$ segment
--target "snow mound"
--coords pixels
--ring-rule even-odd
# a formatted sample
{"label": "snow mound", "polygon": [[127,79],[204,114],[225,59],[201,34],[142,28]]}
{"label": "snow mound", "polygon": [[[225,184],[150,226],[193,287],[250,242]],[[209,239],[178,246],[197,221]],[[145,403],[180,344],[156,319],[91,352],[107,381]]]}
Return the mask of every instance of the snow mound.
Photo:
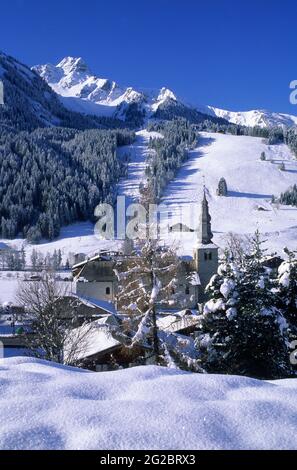
{"label": "snow mound", "polygon": [[297,449],[295,434],[297,422],[297,380],[259,381],[244,377],[194,374],[153,366],[141,367],[119,371],[102,373],[93,373],[30,358],[11,358],[0,362],[0,449],[201,449]]}

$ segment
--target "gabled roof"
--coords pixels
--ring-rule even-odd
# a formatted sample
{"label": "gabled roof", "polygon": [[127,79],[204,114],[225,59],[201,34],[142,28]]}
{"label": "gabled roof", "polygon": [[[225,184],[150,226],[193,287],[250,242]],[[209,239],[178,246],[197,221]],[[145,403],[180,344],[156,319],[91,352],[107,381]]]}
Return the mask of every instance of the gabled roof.
{"label": "gabled roof", "polygon": [[102,325],[97,321],[90,323],[69,331],[69,334],[64,351],[65,358],[78,361],[101,353],[105,353],[121,345],[121,343],[112,336],[111,331],[106,325]]}
{"label": "gabled roof", "polygon": [[76,294],[73,294],[73,298],[74,297],[78,299],[83,303],[88,306],[94,308],[99,308],[103,310],[108,314],[113,315],[117,315],[117,311],[113,303],[107,301],[91,298]]}
{"label": "gabled roof", "polygon": [[91,262],[98,261],[107,261],[111,260],[111,257],[106,255],[100,254],[99,254],[95,256],[87,259],[74,265],[73,265],[72,269],[76,269],[82,267]]}
{"label": "gabled roof", "polygon": [[168,315],[163,317],[162,317],[157,320],[157,326],[162,330],[169,332],[177,332],[185,330],[196,325],[200,322],[199,316],[195,315],[185,315],[181,316],[177,315]]}

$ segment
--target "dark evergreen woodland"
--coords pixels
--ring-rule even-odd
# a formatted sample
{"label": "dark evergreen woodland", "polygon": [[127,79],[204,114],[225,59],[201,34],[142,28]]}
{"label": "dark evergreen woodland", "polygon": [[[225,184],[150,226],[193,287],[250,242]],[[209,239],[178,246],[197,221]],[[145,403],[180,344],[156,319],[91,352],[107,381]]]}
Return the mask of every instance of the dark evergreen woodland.
{"label": "dark evergreen woodland", "polygon": [[71,129],[55,128],[46,128],[28,132],[11,133],[3,131],[0,135],[0,210],[1,225],[0,229],[2,238],[12,238],[20,234],[33,241],[45,237],[51,240],[58,235],[61,226],[79,220],[92,219],[95,206],[102,201],[113,202],[116,193],[115,185],[122,173],[123,165],[117,157],[117,146],[129,144],[134,140],[134,133],[127,131],[109,131],[97,130],[79,131]]}
{"label": "dark evergreen woodland", "polygon": [[155,152],[148,162],[147,172],[148,182],[152,189],[152,192],[158,201],[166,184],[174,178],[176,172],[187,159],[189,150],[197,146],[199,135],[196,126],[183,119],[174,119],[176,120],[150,123],[147,130],[160,132],[164,138],[154,139],[150,140],[150,146]]}

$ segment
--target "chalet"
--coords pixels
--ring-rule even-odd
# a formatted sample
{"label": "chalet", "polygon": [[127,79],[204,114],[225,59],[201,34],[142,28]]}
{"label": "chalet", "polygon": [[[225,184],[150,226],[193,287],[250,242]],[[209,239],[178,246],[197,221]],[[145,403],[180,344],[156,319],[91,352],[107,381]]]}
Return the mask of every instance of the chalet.
{"label": "chalet", "polygon": [[[90,324],[85,324],[77,328],[70,331],[69,337],[64,350],[65,359],[78,364],[82,367],[99,372],[112,370],[119,367],[126,368],[147,363],[152,355],[152,349],[150,345],[140,345],[129,347],[117,338],[115,333],[120,325],[121,320],[113,316],[107,316],[101,318]],[[81,339],[77,344],[77,338]]]}

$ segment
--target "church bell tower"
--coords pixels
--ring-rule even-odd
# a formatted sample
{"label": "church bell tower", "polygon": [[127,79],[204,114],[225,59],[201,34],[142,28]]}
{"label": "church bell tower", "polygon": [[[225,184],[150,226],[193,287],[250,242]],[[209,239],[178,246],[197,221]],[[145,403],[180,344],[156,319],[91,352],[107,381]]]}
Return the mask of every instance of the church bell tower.
{"label": "church bell tower", "polygon": [[194,254],[195,268],[199,275],[201,285],[198,292],[199,303],[203,302],[208,299],[205,293],[205,289],[213,275],[217,273],[218,265],[218,247],[212,242],[213,236],[211,229],[211,217],[209,211],[208,200],[207,202],[205,187],[204,191],[198,228],[197,233],[197,244],[194,250]]}

